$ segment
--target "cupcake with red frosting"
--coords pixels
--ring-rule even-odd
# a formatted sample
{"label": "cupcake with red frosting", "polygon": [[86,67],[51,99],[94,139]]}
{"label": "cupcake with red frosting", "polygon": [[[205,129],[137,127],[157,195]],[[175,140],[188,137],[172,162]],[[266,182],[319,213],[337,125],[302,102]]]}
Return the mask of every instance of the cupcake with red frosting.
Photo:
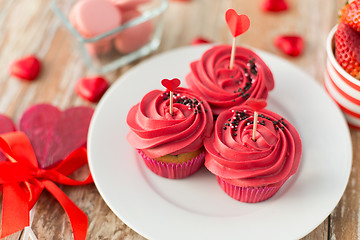
{"label": "cupcake with red frosting", "polygon": [[277,114],[267,110],[260,110],[258,114],[256,130],[253,136],[254,120],[254,110],[248,106],[241,106],[232,108],[221,113],[216,120],[214,131],[211,136],[205,140],[204,144],[207,152],[205,158],[205,167],[216,176],[219,184],[224,191],[230,196],[238,201],[252,203],[263,201],[273,196],[290,177],[296,172],[299,165],[302,149],[301,139],[295,128],[286,120]]}
{"label": "cupcake with red frosting", "polygon": [[[148,93],[142,98],[141,102],[132,107],[128,113],[127,118],[127,123],[130,128],[127,138],[129,143],[137,150],[150,170],[163,177],[175,179],[184,178],[194,173],[203,165],[204,161],[205,151],[203,147],[203,142],[205,138],[210,136],[213,128],[213,120],[211,108],[200,96],[187,89],[178,87],[172,92],[168,91],[154,90]],[[169,101],[172,95],[173,102]],[[172,111],[170,109],[172,104]]]}
{"label": "cupcake with red frosting", "polygon": [[274,88],[274,79],[271,71],[262,59],[254,52],[249,49],[236,46],[234,64],[230,70],[230,60],[232,47],[228,45],[221,45],[213,47],[205,52],[200,59],[191,63],[191,71],[186,77],[186,83],[188,87],[205,99],[210,105],[213,111],[214,115],[219,115],[221,112],[234,106],[245,104],[248,98],[266,99],[269,91]]}

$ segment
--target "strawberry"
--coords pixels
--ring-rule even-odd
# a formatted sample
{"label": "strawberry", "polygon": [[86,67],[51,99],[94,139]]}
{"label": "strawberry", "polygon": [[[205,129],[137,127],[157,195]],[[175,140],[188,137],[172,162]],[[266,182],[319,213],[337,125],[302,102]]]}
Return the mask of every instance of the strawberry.
{"label": "strawberry", "polygon": [[340,22],[344,23],[348,25],[357,31],[360,32],[360,0],[354,0],[356,1],[352,1],[345,5],[340,14]]}
{"label": "strawberry", "polygon": [[336,31],[335,36],[335,56],[337,61],[341,66],[344,70],[354,77],[360,80],[360,34],[349,26],[343,23],[340,23]]}

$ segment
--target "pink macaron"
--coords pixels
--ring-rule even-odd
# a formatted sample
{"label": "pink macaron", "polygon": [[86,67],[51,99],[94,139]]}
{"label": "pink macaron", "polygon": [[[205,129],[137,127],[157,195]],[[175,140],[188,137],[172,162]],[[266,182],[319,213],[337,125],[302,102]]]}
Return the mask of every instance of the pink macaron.
{"label": "pink macaron", "polygon": [[[140,48],[150,41],[154,30],[153,22],[149,20],[142,23],[126,29],[119,33],[114,40],[115,47],[120,53],[125,54],[132,52]],[[127,11],[123,12],[123,19],[125,23],[137,17],[141,16],[141,12],[136,10]]]}
{"label": "pink macaron", "polygon": [[144,4],[145,4],[151,1],[152,0],[109,0],[114,4],[122,11],[124,11],[135,10],[139,5]]}
{"label": "pink macaron", "polygon": [[[69,15],[69,20],[82,36],[87,38],[91,38],[107,32],[120,26],[122,22],[122,14],[115,5],[111,2],[107,0],[79,0],[73,7]],[[86,47],[91,55],[104,54],[108,52],[111,48],[111,42],[109,38],[106,38],[94,43],[87,43]]]}

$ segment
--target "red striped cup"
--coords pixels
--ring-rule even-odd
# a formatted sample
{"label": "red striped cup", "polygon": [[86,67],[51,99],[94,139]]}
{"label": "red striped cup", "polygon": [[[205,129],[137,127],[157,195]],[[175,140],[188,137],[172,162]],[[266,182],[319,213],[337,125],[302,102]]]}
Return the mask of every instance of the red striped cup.
{"label": "red striped cup", "polygon": [[326,45],[327,59],[324,84],[327,92],[338,105],[341,109],[349,125],[350,126],[355,128],[360,129],[360,81],[353,77],[344,70],[338,63],[335,58],[334,53],[334,35],[337,28],[337,24],[330,32],[327,38]]}

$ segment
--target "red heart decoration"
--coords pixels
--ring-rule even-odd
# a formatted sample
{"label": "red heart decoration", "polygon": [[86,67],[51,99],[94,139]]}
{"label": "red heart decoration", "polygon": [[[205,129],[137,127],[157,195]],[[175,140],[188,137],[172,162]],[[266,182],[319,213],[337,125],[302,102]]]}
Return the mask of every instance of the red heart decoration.
{"label": "red heart decoration", "polygon": [[97,77],[87,78],[82,78],[78,80],[75,86],[75,90],[77,94],[83,98],[92,102],[98,102],[106,91],[108,89],[109,85],[106,80],[106,79],[100,76],[95,76]]}
{"label": "red heart decoration", "polygon": [[[6,116],[1,114],[0,115],[0,134],[16,131],[16,128],[12,120]],[[6,159],[5,155],[0,151],[0,161],[5,161]]]}
{"label": "red heart decoration", "polygon": [[262,2],[261,7],[261,8],[263,11],[278,12],[284,11],[288,9],[288,5],[286,1],[284,0],[266,0]]}
{"label": "red heart decoration", "polygon": [[240,35],[248,30],[250,26],[250,21],[247,15],[238,15],[234,9],[228,9],[225,14],[225,19],[233,37],[236,37]]}
{"label": "red heart decoration", "polygon": [[0,115],[0,134],[6,133],[9,132],[16,131],[16,128],[12,120],[6,116],[1,114]]}
{"label": "red heart decoration", "polygon": [[38,75],[40,71],[41,65],[40,61],[34,56],[32,55],[17,60],[13,62],[10,66],[9,70],[11,75],[19,78],[24,80],[28,80],[30,81],[35,79]]}
{"label": "red heart decoration", "polygon": [[201,37],[197,37],[193,39],[191,45],[195,45],[202,44],[211,43],[211,41],[207,39]]}
{"label": "red heart decoration", "polygon": [[262,110],[263,109],[267,106],[267,103],[265,99],[261,99],[249,98],[246,102],[247,105],[255,111],[257,111],[257,112]]}
{"label": "red heart decoration", "polygon": [[274,44],[286,54],[294,57],[299,56],[303,51],[304,45],[304,41],[302,37],[297,35],[280,35],[274,39]]}
{"label": "red heart decoration", "polygon": [[170,91],[174,92],[179,85],[180,85],[181,81],[179,79],[175,78],[171,80],[167,79],[163,79],[161,82],[162,85]]}
{"label": "red heart decoration", "polygon": [[20,120],[19,128],[27,135],[34,149],[40,168],[47,168],[56,164],[67,157],[71,153],[79,147],[86,146],[88,129],[91,118],[93,113],[93,109],[88,107],[73,107],[63,111],[49,104],[40,104],[29,108],[29,109],[24,112]]}

